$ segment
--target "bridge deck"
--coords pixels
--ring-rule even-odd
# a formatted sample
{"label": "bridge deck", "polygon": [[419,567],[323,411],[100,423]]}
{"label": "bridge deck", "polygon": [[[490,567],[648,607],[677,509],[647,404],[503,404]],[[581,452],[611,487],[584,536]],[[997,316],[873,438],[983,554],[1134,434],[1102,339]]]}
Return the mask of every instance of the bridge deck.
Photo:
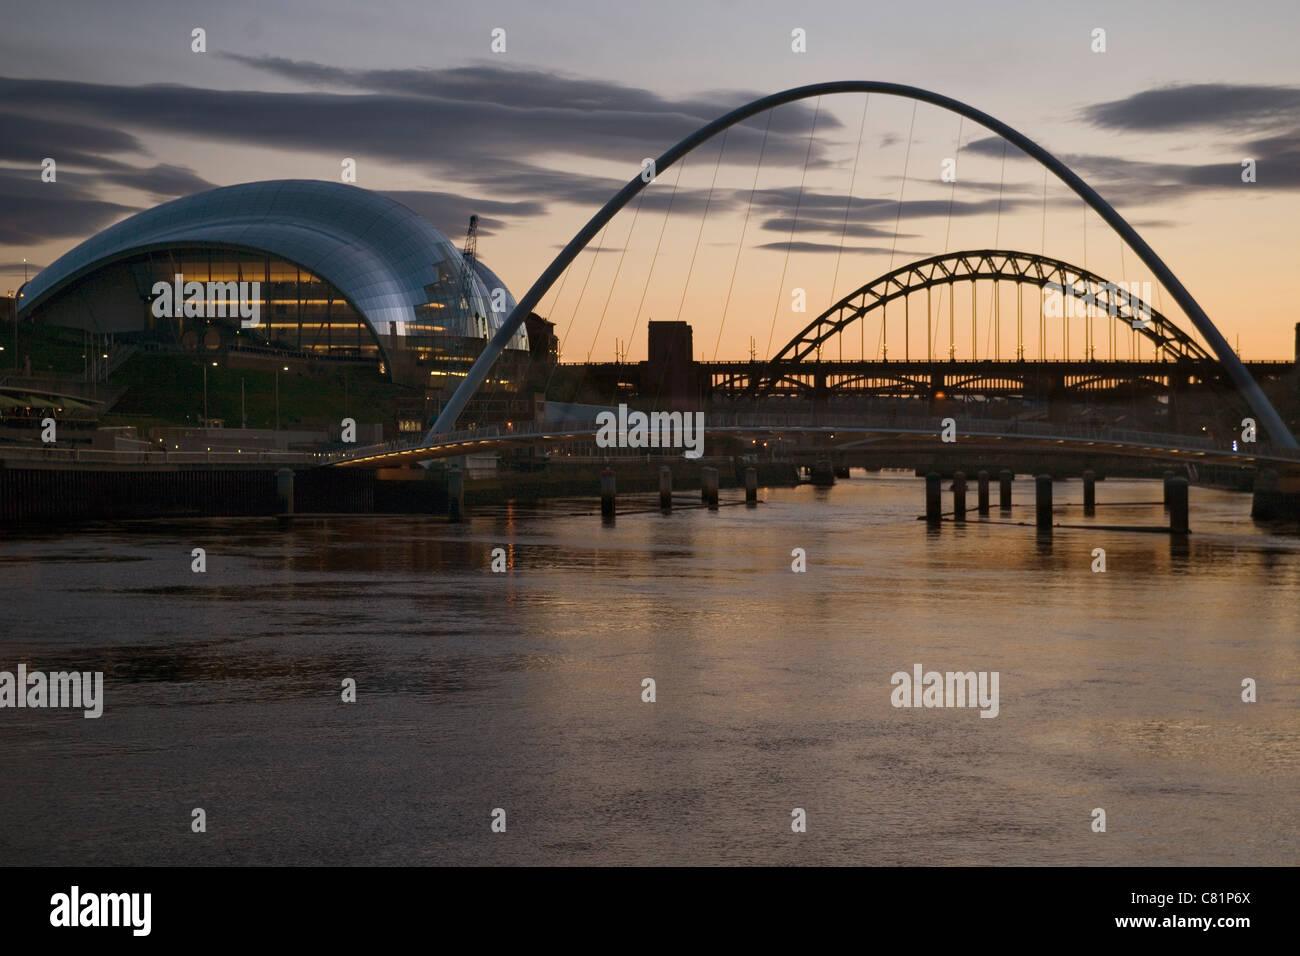
{"label": "bridge deck", "polygon": [[[1051,453],[1088,451],[1103,454],[1248,467],[1300,466],[1300,452],[1277,449],[1257,442],[1234,449],[1221,441],[1200,437],[1030,422],[987,420],[958,421],[956,445],[973,450],[1037,450]],[[803,436],[820,438],[827,452],[872,446],[883,450],[894,447],[933,450],[941,445],[939,421],[911,419],[886,423],[824,417],[730,415],[707,427],[707,434],[742,437]],[[496,450],[522,444],[541,444],[596,438],[595,423],[566,421],[528,424],[505,429],[493,428],[450,433],[430,443],[389,443],[323,457],[323,462],[340,467],[385,467]]]}

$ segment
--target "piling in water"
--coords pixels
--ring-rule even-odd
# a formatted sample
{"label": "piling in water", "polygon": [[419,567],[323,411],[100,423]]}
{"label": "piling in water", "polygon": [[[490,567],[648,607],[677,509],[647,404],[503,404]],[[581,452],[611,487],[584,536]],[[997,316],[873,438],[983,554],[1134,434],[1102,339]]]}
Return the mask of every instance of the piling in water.
{"label": "piling in water", "polygon": [[294,513],[294,471],[289,468],[281,468],[276,471],[276,492],[277,500],[281,514],[290,515]]}
{"label": "piling in water", "polygon": [[954,474],[952,486],[953,492],[954,521],[965,522],[966,504],[966,480],[965,473],[957,470]]}
{"label": "piling in water", "polygon": [[450,521],[459,521],[463,517],[465,500],[464,489],[464,473],[459,467],[453,467],[448,471],[447,480],[448,504],[448,516]]}
{"label": "piling in water", "polygon": [[933,472],[926,475],[926,523],[938,526],[941,522],[941,479],[939,474]]}
{"label": "piling in water", "polygon": [[1010,511],[1012,507],[1012,485],[1013,475],[1011,471],[1002,469],[999,474],[1000,511]]}
{"label": "piling in water", "polygon": [[757,505],[758,476],[756,467],[748,466],[745,472],[745,499],[747,505],[752,506]]}
{"label": "piling in water", "polygon": [[659,473],[659,494],[660,506],[663,511],[670,511],[672,507],[672,474],[671,469],[667,466],[661,466]]}
{"label": "piling in water", "polygon": [[1165,509],[1168,510],[1170,502],[1170,480],[1174,477],[1174,473],[1166,470],[1163,474],[1163,504]]}
{"label": "piling in water", "polygon": [[1036,523],[1039,530],[1050,531],[1053,523],[1052,476],[1044,474],[1036,476],[1035,480],[1036,490]]}
{"label": "piling in water", "polygon": [[717,468],[709,466],[702,469],[702,491],[704,502],[710,510],[716,510],[718,506],[718,472]]}
{"label": "piling in water", "polygon": [[1187,479],[1182,477],[1172,477],[1166,480],[1166,486],[1171,533],[1184,535],[1189,532],[1189,483]]}
{"label": "piling in water", "polygon": [[1095,473],[1091,470],[1085,470],[1083,473],[1083,511],[1086,516],[1091,516],[1095,514]]}
{"label": "piling in water", "polygon": [[811,471],[811,480],[813,485],[820,487],[832,487],[835,483],[835,470],[830,458],[819,458],[814,464]]}
{"label": "piling in water", "polygon": [[611,467],[606,467],[601,473],[601,513],[603,518],[613,518],[615,514],[616,484],[614,472]]}
{"label": "piling in water", "polygon": [[1280,477],[1277,471],[1270,469],[1263,469],[1258,472],[1254,483],[1251,515],[1253,519],[1268,521],[1276,520],[1282,515],[1279,505],[1282,500],[1280,488]]}
{"label": "piling in water", "polygon": [[987,471],[982,470],[977,473],[978,489],[978,513],[982,516],[988,516],[990,511],[989,479],[989,475]]}

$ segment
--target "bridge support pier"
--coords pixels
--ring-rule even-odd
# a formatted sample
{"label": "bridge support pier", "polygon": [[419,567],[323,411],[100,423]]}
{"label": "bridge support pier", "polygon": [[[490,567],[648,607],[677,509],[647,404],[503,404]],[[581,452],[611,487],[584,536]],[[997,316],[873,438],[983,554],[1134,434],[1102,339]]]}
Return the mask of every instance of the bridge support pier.
{"label": "bridge support pier", "polygon": [[609,466],[603,470],[601,477],[601,513],[603,519],[613,519],[615,515],[616,483],[614,472]]}
{"label": "bridge support pier", "polygon": [[758,478],[757,469],[752,466],[748,466],[745,472],[745,497],[747,506],[754,507],[757,503],[757,496]]}
{"label": "bridge support pier", "polygon": [[1035,478],[1036,488],[1036,525],[1040,532],[1051,532],[1053,524],[1053,497],[1052,476],[1045,474],[1040,474]]}
{"label": "bridge support pier", "polygon": [[982,470],[977,473],[978,487],[978,512],[981,517],[987,517],[990,511],[989,490],[989,472]]}
{"label": "bridge support pier", "polygon": [[1166,512],[1169,508],[1170,504],[1170,482],[1174,476],[1173,471],[1163,471],[1163,505]]}
{"label": "bridge support pier", "polygon": [[1085,470],[1083,473],[1083,511],[1085,516],[1093,516],[1095,513],[1095,473],[1091,470]]}
{"label": "bridge support pier", "polygon": [[941,476],[937,473],[932,472],[926,475],[926,520],[928,525],[935,526],[941,525]]}
{"label": "bridge support pier", "polygon": [[716,510],[718,506],[718,468],[709,466],[702,469],[702,491],[703,499],[709,510]]}
{"label": "bridge support pier", "polygon": [[833,464],[829,458],[818,458],[811,470],[811,480],[814,485],[820,487],[832,487],[835,483],[835,477]]}
{"label": "bridge support pier", "polygon": [[661,466],[659,473],[659,497],[661,510],[667,512],[672,510],[672,490],[673,482],[671,469],[667,466]]}
{"label": "bridge support pier", "polygon": [[1171,477],[1166,483],[1170,521],[1170,530],[1172,534],[1185,535],[1189,533],[1189,503],[1188,499],[1189,483],[1186,478],[1178,477]]}
{"label": "bridge support pier", "polygon": [[966,477],[964,472],[958,471],[954,473],[952,483],[953,493],[954,521],[964,523],[966,518]]}
{"label": "bridge support pier", "polygon": [[460,521],[464,513],[465,502],[464,485],[464,473],[460,467],[454,466],[448,470],[447,479],[448,517],[450,521],[456,522]]}
{"label": "bridge support pier", "polygon": [[1254,519],[1262,521],[1286,520],[1291,521],[1300,520],[1300,471],[1280,474],[1276,471],[1268,469],[1258,472],[1254,486],[1251,515]]}
{"label": "bridge support pier", "polygon": [[294,514],[294,471],[289,468],[281,468],[276,471],[276,493],[281,515],[290,515]]}
{"label": "bridge support pier", "polygon": [[1004,512],[1010,512],[1012,508],[1012,485],[1013,475],[1011,471],[1004,469],[999,472],[1000,510]]}

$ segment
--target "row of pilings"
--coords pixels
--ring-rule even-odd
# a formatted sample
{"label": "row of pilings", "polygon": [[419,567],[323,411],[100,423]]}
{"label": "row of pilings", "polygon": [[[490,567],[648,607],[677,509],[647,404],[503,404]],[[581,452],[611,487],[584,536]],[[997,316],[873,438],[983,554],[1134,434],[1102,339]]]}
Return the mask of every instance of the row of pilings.
{"label": "row of pilings", "polygon": [[[705,466],[700,469],[700,493],[701,505],[710,510],[716,510],[719,506],[719,472],[716,467]],[[612,468],[606,466],[601,476],[601,516],[608,520],[615,518],[617,507],[616,475]],[[659,469],[659,505],[662,512],[667,513],[673,510],[673,472],[666,466]],[[746,468],[744,474],[745,504],[750,507],[758,505],[758,470],[751,466]]]}
{"label": "row of pilings", "polygon": [[[927,474],[925,487],[926,521],[929,526],[939,526],[947,516],[956,524],[966,523],[969,510],[967,504],[967,475],[958,470],[952,477],[952,512],[944,513],[942,505],[942,478],[935,471]],[[1163,484],[1163,505],[1169,516],[1168,532],[1175,534],[1189,534],[1189,481],[1166,471]],[[1053,496],[1054,478],[1049,474],[1039,474],[1034,477],[1034,499],[1035,525],[1039,531],[1050,533],[1055,525]],[[982,520],[990,517],[990,474],[981,470],[977,475],[977,513]],[[1083,472],[1083,514],[1089,518],[1096,515],[1096,478],[1094,472],[1087,470]],[[1004,517],[1013,511],[1012,494],[1013,474],[1005,469],[999,472],[999,510]]]}

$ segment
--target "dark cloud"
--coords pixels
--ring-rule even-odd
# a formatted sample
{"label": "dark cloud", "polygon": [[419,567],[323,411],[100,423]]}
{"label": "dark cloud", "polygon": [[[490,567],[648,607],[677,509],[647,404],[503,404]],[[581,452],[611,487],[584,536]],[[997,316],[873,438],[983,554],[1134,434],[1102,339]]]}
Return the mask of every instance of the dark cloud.
{"label": "dark cloud", "polygon": [[[623,253],[624,247],[598,246],[594,244],[586,246],[583,250],[583,253]],[[567,243],[555,243],[550,247],[558,250],[566,247]]]}
{"label": "dark cloud", "polygon": [[1016,159],[1018,160],[1030,158],[1017,147],[1010,144],[1007,140],[995,135],[974,139],[960,147],[960,154],[971,154],[1001,158],[1005,147],[1005,153],[1008,160]]}
{"label": "dark cloud", "polygon": [[[598,209],[632,179],[624,180],[576,173],[560,168],[534,166],[508,157],[485,163],[473,181],[476,188],[488,194],[568,203]],[[631,208],[639,205],[646,212],[666,212],[671,202],[674,213],[702,212],[708,201],[708,191],[701,189],[679,189],[674,185],[680,171],[677,165],[667,170],[638,195]],[[710,210],[717,213],[736,201],[735,196],[723,188],[715,191]],[[689,165],[695,157],[691,156],[686,161]]]}
{"label": "dark cloud", "polygon": [[103,126],[53,120],[40,116],[23,116],[17,113],[0,113],[0,160],[31,160],[38,164],[46,156],[60,157],[60,153],[76,151],[105,152],[141,152],[139,140],[128,133]]}
{"label": "dark cloud", "polygon": [[[373,91],[440,100],[481,103],[530,110],[565,110],[592,113],[675,116],[690,119],[691,125],[682,135],[764,94],[752,91],[722,90],[704,91],[692,98],[668,100],[653,92],[603,80],[530,69],[504,69],[498,66],[478,65],[443,69],[351,70],[272,56],[225,54],[241,64],[314,85]],[[772,112],[771,133],[807,136],[814,111],[804,103],[793,103]],[[841,124],[835,117],[823,112],[818,118],[818,129],[838,128]],[[765,116],[747,122],[761,129],[768,123]]]}
{"label": "dark cloud", "polygon": [[846,245],[842,247],[834,243],[823,243],[808,241],[796,241],[790,244],[775,241],[756,246],[756,248],[770,250],[785,251],[788,245],[791,253],[850,253],[891,254],[901,257],[902,261],[912,261],[927,257],[932,253],[914,253],[883,246],[858,246]]}
{"label": "dark cloud", "polygon": [[30,164],[39,171],[41,161],[47,157],[54,158],[58,166],[81,167],[93,169],[119,169],[128,168],[123,162],[106,157],[104,153],[137,153],[143,150],[136,137],[122,131],[95,124],[69,122],[12,113],[0,113],[0,160]]}
{"label": "dark cloud", "polygon": [[545,209],[541,202],[523,200],[514,202],[473,198],[440,191],[388,190],[379,193],[411,208],[454,240],[458,237],[457,226],[467,227],[470,215],[479,215],[480,234],[490,235],[506,226],[506,219],[497,217],[525,217],[538,215]]}
{"label": "dark cloud", "polygon": [[[446,181],[472,184],[471,193],[505,200],[498,208],[446,192],[419,193],[411,200],[434,224],[451,228],[481,208],[484,229],[499,229],[509,221],[544,214],[548,203],[568,203],[596,209],[639,172],[642,157],[660,152],[726,108],[710,97],[670,100],[640,89],[534,71],[479,67],[439,70],[352,71],[273,58],[234,56],[234,60],[316,85],[346,88],[342,91],[276,92],[206,90],[175,85],[130,86],[0,78],[0,97],[36,115],[59,114],[65,139],[83,130],[88,144],[106,151],[140,146],[129,132],[106,136],[105,128],[165,132],[172,138],[230,143],[356,159],[361,186],[378,164],[394,163],[431,170]],[[105,183],[145,190],[158,199],[186,195],[211,185],[184,167],[157,165],[149,169],[100,161]],[[775,111],[763,158],[764,165],[789,166],[804,163],[811,112],[802,106]],[[707,190],[675,188],[677,173],[666,169],[638,202],[644,212],[689,215],[701,213],[708,202]],[[727,162],[754,164],[763,138],[760,128],[739,127],[687,158],[684,163],[714,162],[721,146]],[[571,172],[566,165],[573,156],[626,163],[628,179]],[[720,189],[709,209],[722,214],[734,198]],[[818,132],[839,125],[825,113],[818,120]],[[739,102],[754,94],[733,92],[722,97]],[[815,143],[814,162],[824,162]]]}
{"label": "dark cloud", "polygon": [[196,174],[190,168],[169,164],[157,164],[150,168],[139,168],[131,167],[101,174],[99,178],[104,182],[146,192],[158,201],[181,197],[209,189],[214,185]]}
{"label": "dark cloud", "polygon": [[[1191,189],[1238,189],[1243,187],[1241,161],[1248,157],[1256,160],[1257,182],[1251,187],[1262,189],[1300,189],[1300,126],[1287,132],[1243,140],[1239,146],[1239,157],[1197,164],[1143,161],[1096,154],[1058,154],[1059,158],[1112,203],[1130,206],[1186,201]],[[966,145],[962,151],[986,155],[1000,155],[1002,139],[996,137],[986,137]],[[1011,146],[1007,154],[1008,159],[1025,160],[1027,155]],[[1223,147],[1213,150],[1218,157],[1223,155]],[[1054,179],[1053,188],[1060,190]]]}
{"label": "dark cloud", "polygon": [[1149,132],[1211,128],[1225,129],[1252,128],[1283,123],[1290,125],[1300,122],[1300,88],[1289,86],[1225,84],[1210,83],[1169,86],[1140,92],[1125,98],[1085,107],[1081,114],[1088,122],[1103,128]]}
{"label": "dark cloud", "polygon": [[[951,200],[947,198],[906,200],[900,205],[897,199],[856,198],[850,208],[846,235],[856,238],[888,238],[894,236],[896,221],[983,215],[1011,214],[1026,208],[1042,208],[1032,199],[1021,200],[1005,196],[1000,201],[997,197],[975,200]],[[839,236],[845,229],[845,197],[829,194],[805,194],[799,203],[797,221],[794,213],[798,190],[766,190],[755,196],[755,207],[773,213],[761,223],[763,230],[789,233],[793,225],[797,233],[824,233]],[[900,232],[898,238],[915,238],[912,234]]]}
{"label": "dark cloud", "polygon": [[5,212],[0,218],[0,244],[19,248],[36,245],[51,239],[80,238],[98,231],[138,209],[96,199],[86,187],[61,178],[53,183],[42,183],[38,173],[22,173],[12,170],[0,170],[0,209]]}
{"label": "dark cloud", "polygon": [[[467,68],[443,71],[391,71],[356,75],[375,89],[369,92],[277,92],[208,90],[174,85],[133,86],[0,78],[0,97],[34,114],[59,114],[132,129],[167,132],[170,136],[355,157],[360,167],[375,161],[415,164],[464,181],[476,181],[501,163],[509,173],[522,164],[541,167],[552,156],[579,156],[627,163],[629,178],[639,171],[642,157],[656,155],[718,113],[715,103],[705,116],[703,102],[664,100],[647,92],[595,81],[576,81],[530,71]],[[774,128],[764,153],[764,165],[802,165],[807,154],[807,126],[787,133]],[[737,128],[728,134],[727,155],[735,161],[748,161],[758,150],[762,135],[754,128]],[[340,71],[316,66],[314,74],[331,75]],[[822,161],[816,143],[813,158]]]}
{"label": "dark cloud", "polygon": [[[892,227],[884,228],[850,220],[846,228],[842,220],[835,222],[824,219],[801,217],[796,223],[789,217],[774,217],[763,221],[761,225],[765,231],[788,234],[813,233],[833,234],[838,239],[842,235],[856,239],[865,238],[890,238],[895,235]],[[900,238],[915,238],[910,234],[898,233]]]}

